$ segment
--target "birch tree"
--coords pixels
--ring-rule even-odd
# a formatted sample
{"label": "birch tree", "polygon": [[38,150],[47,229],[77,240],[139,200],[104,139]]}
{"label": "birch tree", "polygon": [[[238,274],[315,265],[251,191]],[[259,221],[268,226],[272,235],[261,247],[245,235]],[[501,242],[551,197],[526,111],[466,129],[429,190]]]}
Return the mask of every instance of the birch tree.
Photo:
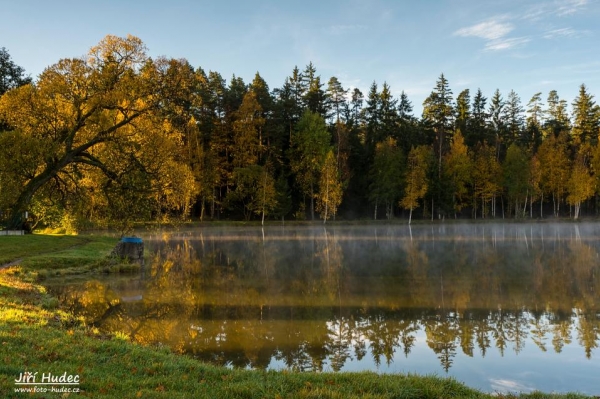
{"label": "birch tree", "polygon": [[408,156],[408,160],[406,178],[405,194],[399,204],[402,208],[409,210],[409,224],[411,224],[413,210],[419,206],[419,201],[426,195],[428,188],[428,183],[426,179],[427,173],[431,163],[433,155],[430,148],[426,146],[412,147]]}
{"label": "birch tree", "polygon": [[335,217],[338,208],[342,200],[343,191],[336,160],[332,150],[330,150],[327,154],[324,161],[319,182],[319,191],[317,195],[317,211],[319,211],[324,224],[331,216]]}

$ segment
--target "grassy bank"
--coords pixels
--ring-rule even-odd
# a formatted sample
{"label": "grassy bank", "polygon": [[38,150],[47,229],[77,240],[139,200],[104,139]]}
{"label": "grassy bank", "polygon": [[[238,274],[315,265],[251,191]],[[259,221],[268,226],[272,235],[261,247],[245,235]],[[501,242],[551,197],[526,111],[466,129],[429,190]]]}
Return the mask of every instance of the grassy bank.
{"label": "grassy bank", "polygon": [[[67,237],[23,236],[19,237],[0,237],[1,264],[17,259],[23,259],[20,265],[0,270],[0,397],[15,398],[33,397],[154,398],[373,398],[489,398],[494,397],[469,388],[453,380],[429,376],[381,375],[370,373],[305,373],[234,370],[206,365],[188,357],[173,354],[166,348],[146,347],[130,342],[123,335],[107,336],[85,325],[84,321],[63,310],[38,281],[40,276],[104,271],[108,263],[102,260],[115,244],[116,238],[88,236]],[[80,375],[79,394],[50,393],[16,393],[14,380],[27,371],[43,373]],[[526,398],[577,398],[586,396],[572,395],[549,395],[536,393],[519,396]]]}

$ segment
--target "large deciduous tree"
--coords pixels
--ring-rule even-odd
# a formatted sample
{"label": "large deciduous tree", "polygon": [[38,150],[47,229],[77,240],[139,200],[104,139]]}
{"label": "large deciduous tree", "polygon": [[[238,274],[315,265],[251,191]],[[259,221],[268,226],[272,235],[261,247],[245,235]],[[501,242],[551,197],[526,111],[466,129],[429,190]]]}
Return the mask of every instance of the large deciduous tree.
{"label": "large deciduous tree", "polygon": [[324,119],[317,113],[307,110],[298,123],[297,130],[292,137],[292,141],[290,153],[290,158],[291,168],[296,177],[296,181],[305,196],[309,196],[311,203],[311,219],[314,220],[314,201],[323,164],[326,156],[330,149],[330,134],[327,129]]}
{"label": "large deciduous tree", "polygon": [[558,218],[560,210],[560,205],[563,200],[567,190],[571,166],[567,151],[567,133],[564,132],[557,137],[550,135],[540,146],[537,154],[541,167],[541,173],[542,189],[544,193],[552,197],[553,203],[554,216]]}
{"label": "large deciduous tree", "polygon": [[427,176],[427,172],[430,167],[433,157],[431,149],[427,146],[420,146],[411,149],[408,158],[405,193],[399,204],[405,209],[409,210],[409,224],[411,223],[413,210],[418,207],[420,201],[425,195],[428,189]]}
{"label": "large deciduous tree", "polygon": [[[120,184],[135,193],[137,188],[132,175],[140,173],[151,180],[155,178],[148,170],[147,159],[139,155],[144,153],[146,143],[142,120],[149,118],[162,127],[161,109],[168,101],[180,95],[179,79],[171,73],[179,61],[162,59],[152,60],[147,56],[145,47],[141,40],[132,36],[125,38],[107,36],[83,58],[64,59],[46,69],[35,83],[10,90],[0,98],[0,119],[4,119],[14,129],[10,137],[3,135],[2,159],[11,158],[24,168],[12,169],[0,168],[2,182],[9,179],[11,196],[0,198],[2,208],[10,210],[9,228],[21,227],[23,212],[28,210],[34,196],[49,185],[66,190],[80,185],[81,178],[89,171],[99,172],[114,185]],[[168,129],[154,133],[167,136],[172,143],[179,143],[179,132]],[[145,192],[145,187],[157,187],[161,185],[145,184],[138,188],[143,196],[156,195]],[[165,155],[177,162],[177,152]],[[164,165],[168,159],[159,159]]]}
{"label": "large deciduous tree", "polygon": [[[529,173],[530,169],[529,165],[530,161],[526,153],[518,144],[514,143],[508,148],[506,157],[502,166],[503,170],[503,178],[504,186],[509,202],[509,210],[514,204],[514,214],[515,218],[524,216],[526,203],[529,197],[530,189],[529,185],[530,179]],[[524,200],[524,205],[521,212],[521,205]]]}
{"label": "large deciduous tree", "polygon": [[581,204],[593,195],[595,191],[596,178],[592,176],[589,163],[590,163],[590,147],[586,145],[582,145],[579,150],[576,156],[568,183],[568,188],[567,203],[574,206],[574,211],[573,218],[578,219],[580,214]]}
{"label": "large deciduous tree", "polygon": [[319,211],[324,223],[332,216],[335,217],[338,208],[342,201],[343,189],[336,160],[331,149],[327,154],[324,161],[319,182],[319,191],[317,195],[317,210]]}
{"label": "large deciduous tree", "polygon": [[458,129],[453,138],[449,153],[444,158],[445,173],[449,178],[452,189],[452,194],[454,209],[455,212],[460,212],[463,207],[467,204],[469,188],[471,184],[472,176],[472,161],[466,145],[464,143],[464,138]]}
{"label": "large deciduous tree", "polygon": [[374,218],[377,219],[377,211],[379,203],[385,204],[386,216],[388,220],[392,218],[393,214],[393,207],[401,197],[404,180],[405,158],[401,148],[398,147],[395,139],[390,137],[376,145],[375,156],[374,162],[371,168],[369,176],[371,181],[369,188],[371,201],[375,203],[375,211]]}

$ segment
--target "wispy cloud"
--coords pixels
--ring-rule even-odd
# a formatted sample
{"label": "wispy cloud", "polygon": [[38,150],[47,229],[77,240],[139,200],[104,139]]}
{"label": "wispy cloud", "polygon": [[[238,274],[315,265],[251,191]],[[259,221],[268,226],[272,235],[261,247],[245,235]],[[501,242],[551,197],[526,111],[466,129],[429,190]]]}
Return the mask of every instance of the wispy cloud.
{"label": "wispy cloud", "polygon": [[454,35],[465,37],[477,37],[489,40],[497,40],[511,32],[515,28],[512,24],[498,20],[491,19],[469,27],[462,28],[454,32]]}
{"label": "wispy cloud", "polygon": [[548,17],[556,16],[565,17],[578,13],[584,10],[588,4],[590,0],[556,0],[550,4],[549,2],[535,4],[531,6],[522,14],[521,18],[531,21],[538,21]]}
{"label": "wispy cloud", "polygon": [[574,14],[582,10],[588,4],[588,0],[564,0],[557,2],[558,6],[555,13],[559,16],[564,16]]}
{"label": "wispy cloud", "polygon": [[513,48],[520,47],[531,40],[526,37],[507,37],[515,28],[513,24],[506,21],[506,16],[501,16],[477,24],[472,26],[462,28],[454,32],[454,35],[464,37],[477,37],[486,40],[484,51],[494,51],[507,50]]}
{"label": "wispy cloud", "polygon": [[547,39],[564,38],[564,37],[569,38],[578,38],[586,35],[591,32],[583,30],[577,30],[569,27],[567,28],[562,28],[550,30],[546,31],[543,35],[543,38]]}
{"label": "wispy cloud", "polygon": [[519,37],[515,38],[510,38],[494,40],[487,42],[484,49],[486,51],[493,51],[506,50],[514,48],[517,48],[522,46],[530,41],[530,39],[526,37]]}
{"label": "wispy cloud", "polygon": [[526,392],[530,392],[534,390],[533,388],[526,385],[517,381],[505,379],[490,379],[491,386],[493,390],[504,393],[507,392],[519,392],[517,391]]}

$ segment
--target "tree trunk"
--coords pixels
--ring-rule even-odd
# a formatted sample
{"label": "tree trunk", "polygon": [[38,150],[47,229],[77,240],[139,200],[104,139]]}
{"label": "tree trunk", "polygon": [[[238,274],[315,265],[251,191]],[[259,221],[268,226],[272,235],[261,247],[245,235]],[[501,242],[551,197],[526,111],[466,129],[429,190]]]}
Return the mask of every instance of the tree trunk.
{"label": "tree trunk", "polygon": [[310,186],[311,194],[311,220],[314,221],[314,191],[313,184],[311,181],[311,188]]}
{"label": "tree trunk", "polygon": [[266,170],[265,173],[263,184],[263,195],[262,212],[262,216],[261,225],[264,226],[265,212],[266,193],[266,177],[267,179]]}
{"label": "tree trunk", "polygon": [[435,220],[434,219],[434,200],[432,196],[431,203],[431,221]]}
{"label": "tree trunk", "polygon": [[409,219],[408,223],[409,225],[411,224],[412,216],[413,207],[411,205],[409,213]]}
{"label": "tree trunk", "polygon": [[375,202],[374,213],[374,220],[377,220],[378,203],[378,200],[377,198]]}
{"label": "tree trunk", "polygon": [[28,210],[29,206],[34,195],[40,188],[54,177],[63,166],[63,162],[48,166],[48,167],[39,175],[30,180],[24,187],[15,203],[10,210],[10,217],[6,226],[7,230],[22,230],[24,222],[23,213]]}
{"label": "tree trunk", "polygon": [[205,199],[206,198],[202,197],[201,204],[201,210],[200,219],[201,223],[203,221],[203,217],[205,212]]}
{"label": "tree trunk", "polygon": [[329,182],[329,177],[327,174],[326,179],[326,183],[325,204],[324,221],[323,223],[325,224],[327,220],[328,214],[328,198],[329,192],[328,188]]}

